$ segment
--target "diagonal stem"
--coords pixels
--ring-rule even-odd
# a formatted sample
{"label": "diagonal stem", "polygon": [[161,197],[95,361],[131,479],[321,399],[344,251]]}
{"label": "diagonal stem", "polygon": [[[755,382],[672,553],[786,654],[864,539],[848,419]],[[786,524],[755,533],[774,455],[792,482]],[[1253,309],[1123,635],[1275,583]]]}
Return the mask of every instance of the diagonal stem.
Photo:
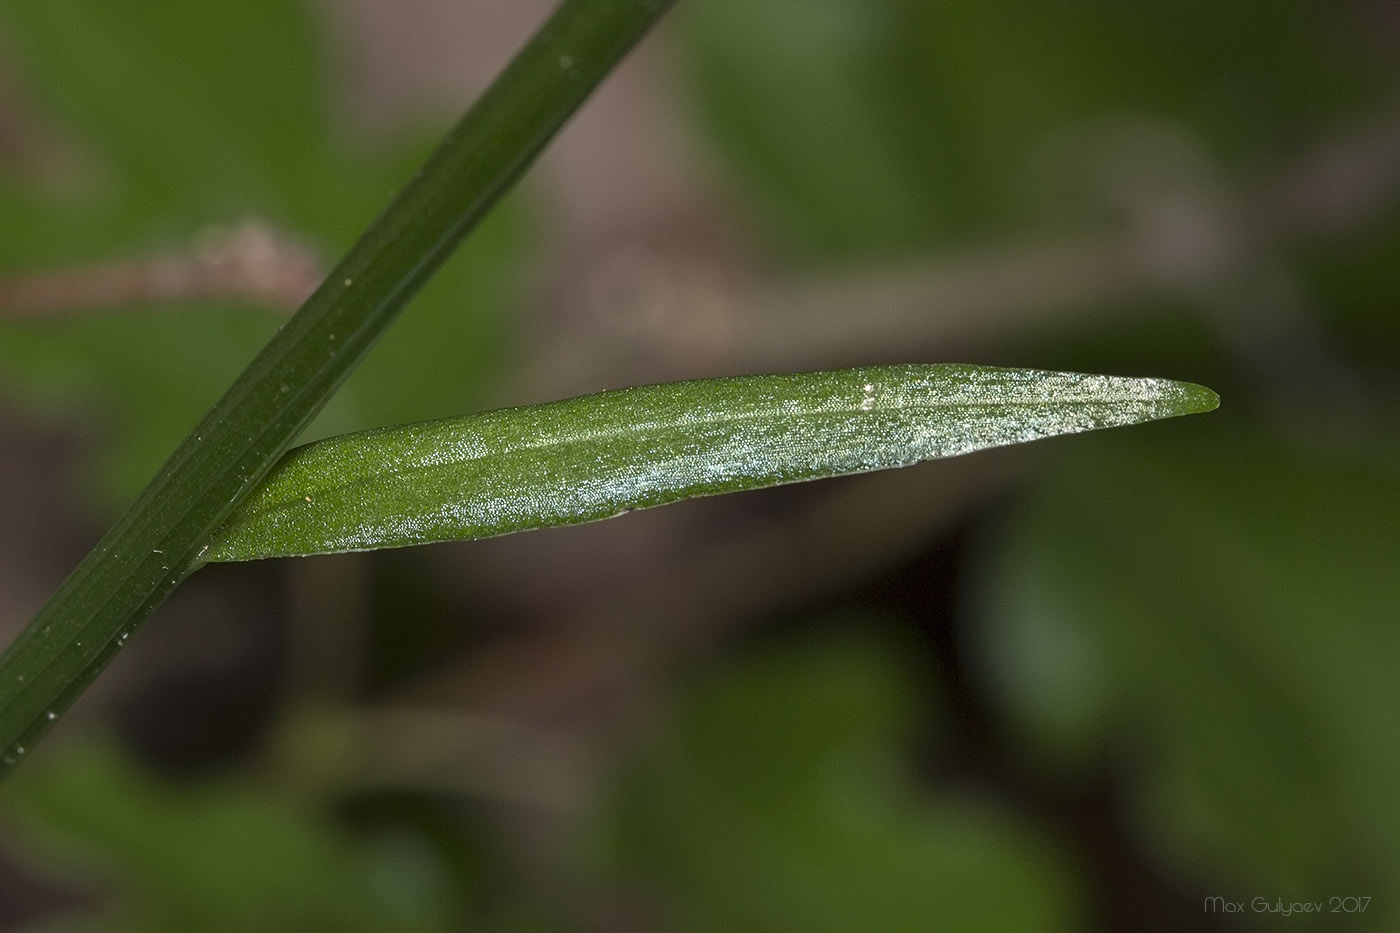
{"label": "diagonal stem", "polygon": [[565,0],[296,314],[278,332],[175,451],[150,484],[0,658],[0,777],[12,768],[121,648],[132,631],[197,567],[214,531],[262,478],[421,285],[499,199],[610,70],[674,0]]}

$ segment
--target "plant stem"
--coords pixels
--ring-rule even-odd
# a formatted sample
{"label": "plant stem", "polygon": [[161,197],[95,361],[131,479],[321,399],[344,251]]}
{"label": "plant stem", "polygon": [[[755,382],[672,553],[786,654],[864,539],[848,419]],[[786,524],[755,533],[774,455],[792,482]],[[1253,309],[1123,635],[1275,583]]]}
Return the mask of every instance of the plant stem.
{"label": "plant stem", "polygon": [[412,180],[354,246],[302,308],[278,332],[175,451],[150,484],[0,658],[0,777],[9,771],[116,654],[134,630],[201,561],[213,533],[264,475],[378,338],[403,305],[514,182],[595,87],[674,0],[566,0],[455,127]]}

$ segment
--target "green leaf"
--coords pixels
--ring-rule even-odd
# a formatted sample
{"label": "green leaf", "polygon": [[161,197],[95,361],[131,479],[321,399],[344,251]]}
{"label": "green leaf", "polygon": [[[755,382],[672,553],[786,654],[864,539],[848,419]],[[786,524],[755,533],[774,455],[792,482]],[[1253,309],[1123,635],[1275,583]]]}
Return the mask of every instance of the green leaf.
{"label": "green leaf", "polygon": [[1213,391],[1189,383],[959,365],[894,365],[812,373],[725,378],[625,389],[537,406],[497,411],[337,437],[292,450],[217,535],[205,559],[232,560],[338,552],[477,538],[536,528],[589,521],[686,498],[895,467],[1055,435],[1141,422],[1213,409],[1219,402]]}

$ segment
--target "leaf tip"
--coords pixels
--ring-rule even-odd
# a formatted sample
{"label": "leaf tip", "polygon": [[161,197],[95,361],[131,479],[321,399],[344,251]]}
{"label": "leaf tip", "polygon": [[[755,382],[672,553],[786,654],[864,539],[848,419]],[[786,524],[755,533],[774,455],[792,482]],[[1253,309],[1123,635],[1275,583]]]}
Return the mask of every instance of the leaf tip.
{"label": "leaf tip", "polygon": [[1216,392],[1204,386],[1188,382],[1175,382],[1178,392],[1178,414],[1184,415],[1209,412],[1218,408],[1220,404],[1220,397]]}

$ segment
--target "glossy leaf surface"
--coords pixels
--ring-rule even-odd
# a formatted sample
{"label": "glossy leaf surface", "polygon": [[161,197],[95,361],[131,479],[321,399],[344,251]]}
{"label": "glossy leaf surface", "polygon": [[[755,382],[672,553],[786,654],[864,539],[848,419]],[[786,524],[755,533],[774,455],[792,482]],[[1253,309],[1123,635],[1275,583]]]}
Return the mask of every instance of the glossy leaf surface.
{"label": "glossy leaf surface", "polygon": [[902,466],[1055,435],[1142,422],[1212,409],[1219,401],[1212,391],[1189,383],[959,365],[894,365],[812,373],[712,379],[624,389],[542,405],[496,411],[336,437],[290,451],[217,536],[205,559],[232,560],[351,551],[474,538],[589,521],[693,497]]}

